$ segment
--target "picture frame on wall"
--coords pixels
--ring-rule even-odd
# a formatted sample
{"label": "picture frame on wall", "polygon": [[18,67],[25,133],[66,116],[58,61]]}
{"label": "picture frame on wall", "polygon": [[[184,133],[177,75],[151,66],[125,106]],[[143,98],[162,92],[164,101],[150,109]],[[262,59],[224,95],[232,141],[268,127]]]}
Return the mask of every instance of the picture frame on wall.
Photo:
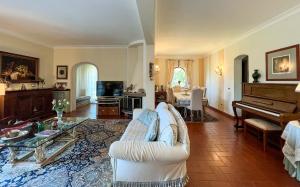
{"label": "picture frame on wall", "polygon": [[38,80],[39,72],[38,73],[39,67],[39,58],[32,57],[16,54],[0,51],[0,60],[1,78],[2,78],[13,83],[26,83],[35,82]]}
{"label": "picture frame on wall", "polygon": [[266,80],[269,81],[293,81],[300,80],[300,73],[299,44],[298,44],[296,45],[295,45],[279,49],[267,52],[266,53]]}
{"label": "picture frame on wall", "polygon": [[62,65],[58,65],[57,67],[57,71],[56,78],[59,79],[68,79],[68,66]]}

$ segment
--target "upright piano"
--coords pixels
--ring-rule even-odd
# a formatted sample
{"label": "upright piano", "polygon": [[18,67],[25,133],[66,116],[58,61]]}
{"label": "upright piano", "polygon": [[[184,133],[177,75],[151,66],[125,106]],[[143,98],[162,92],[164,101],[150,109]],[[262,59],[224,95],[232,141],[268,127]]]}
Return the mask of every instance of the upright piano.
{"label": "upright piano", "polygon": [[[243,121],[246,118],[252,117],[254,116],[269,120],[279,125],[284,129],[285,125],[290,121],[295,120],[300,120],[300,93],[295,93],[296,84],[279,84],[257,83],[244,83],[242,87],[242,97],[241,101],[233,101],[232,105],[236,121],[235,125],[236,129],[243,127]],[[241,109],[242,113],[241,120],[237,113],[237,109]],[[240,119],[242,122],[241,124],[239,123]]]}

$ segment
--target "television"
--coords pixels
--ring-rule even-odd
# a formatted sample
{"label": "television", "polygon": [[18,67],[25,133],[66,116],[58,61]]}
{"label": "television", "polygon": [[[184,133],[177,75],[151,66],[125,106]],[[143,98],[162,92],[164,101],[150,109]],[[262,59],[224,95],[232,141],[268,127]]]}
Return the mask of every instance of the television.
{"label": "television", "polygon": [[123,81],[97,81],[97,83],[96,87],[97,91],[96,95],[99,97],[114,97],[123,96]]}

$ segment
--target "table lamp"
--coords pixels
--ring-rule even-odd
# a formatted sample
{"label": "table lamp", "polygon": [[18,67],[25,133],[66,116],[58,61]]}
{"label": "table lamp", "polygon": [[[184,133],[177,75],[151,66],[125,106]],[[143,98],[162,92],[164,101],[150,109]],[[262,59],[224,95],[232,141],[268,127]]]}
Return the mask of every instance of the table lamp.
{"label": "table lamp", "polygon": [[300,83],[298,83],[297,88],[296,86],[295,92],[300,93]]}

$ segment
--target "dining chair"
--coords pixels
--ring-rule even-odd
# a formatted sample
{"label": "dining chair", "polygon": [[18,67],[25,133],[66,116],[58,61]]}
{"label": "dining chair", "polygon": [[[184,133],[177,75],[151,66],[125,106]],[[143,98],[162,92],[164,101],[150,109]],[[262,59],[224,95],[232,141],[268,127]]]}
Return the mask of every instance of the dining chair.
{"label": "dining chair", "polygon": [[193,89],[191,93],[191,98],[190,105],[185,107],[184,113],[185,119],[187,116],[187,110],[190,110],[190,115],[192,122],[193,120],[194,115],[193,112],[196,111],[197,113],[197,118],[199,115],[199,110],[201,114],[201,121],[203,121],[204,113],[204,108],[202,103],[203,95],[203,90],[199,88],[196,89]]}
{"label": "dining chair", "polygon": [[170,104],[174,105],[175,101],[175,98],[173,93],[173,89],[171,88],[167,88],[167,102]]}

